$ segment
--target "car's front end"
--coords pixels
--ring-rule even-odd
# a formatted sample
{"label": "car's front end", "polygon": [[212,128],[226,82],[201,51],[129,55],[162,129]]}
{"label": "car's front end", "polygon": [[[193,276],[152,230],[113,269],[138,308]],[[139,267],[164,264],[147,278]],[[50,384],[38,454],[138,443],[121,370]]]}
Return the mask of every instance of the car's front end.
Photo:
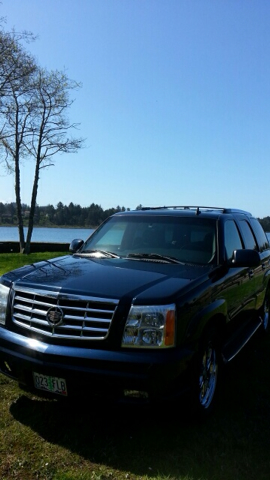
{"label": "car's front end", "polygon": [[[23,387],[38,392],[66,397],[94,395],[111,396],[124,399],[137,398],[146,400],[178,394],[187,386],[186,377],[195,355],[198,339],[193,341],[189,324],[196,305],[200,308],[200,296],[211,282],[210,275],[216,265],[216,219],[191,214],[182,216],[160,213],[134,212],[130,214],[112,216],[85,243],[78,241],[72,244],[73,254],[22,268],[6,274],[0,279],[0,372],[13,378]],[[192,249],[186,243],[191,240],[196,248]]]}
{"label": "car's front end", "polygon": [[[108,298],[75,293],[74,289],[57,287],[53,290],[49,290],[40,285],[28,284],[26,278],[10,285],[0,284],[0,371],[14,379],[24,388],[50,392],[63,396],[100,395],[113,396],[119,398],[139,398],[145,400],[160,396],[168,395],[175,381],[187,368],[193,352],[177,345],[177,313],[175,303],[147,304],[139,305],[129,291],[126,299]],[[120,273],[127,279],[129,270],[125,267]],[[104,265],[108,260],[102,260],[101,269],[106,269]],[[160,277],[160,273],[152,272],[153,277]],[[132,278],[133,268],[129,274]]]}

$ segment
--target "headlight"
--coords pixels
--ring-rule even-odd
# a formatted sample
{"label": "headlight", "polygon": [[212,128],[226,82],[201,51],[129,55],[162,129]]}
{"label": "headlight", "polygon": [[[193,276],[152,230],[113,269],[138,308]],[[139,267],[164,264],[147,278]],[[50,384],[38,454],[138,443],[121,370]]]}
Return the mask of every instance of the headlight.
{"label": "headlight", "polygon": [[124,330],[122,341],[122,347],[133,347],[158,348],[173,347],[175,344],[175,319],[176,315],[175,310],[175,305],[167,305],[163,306],[131,306]]}
{"label": "headlight", "polygon": [[5,325],[6,316],[6,312],[8,297],[10,290],[9,288],[1,284],[0,285],[0,325]]}

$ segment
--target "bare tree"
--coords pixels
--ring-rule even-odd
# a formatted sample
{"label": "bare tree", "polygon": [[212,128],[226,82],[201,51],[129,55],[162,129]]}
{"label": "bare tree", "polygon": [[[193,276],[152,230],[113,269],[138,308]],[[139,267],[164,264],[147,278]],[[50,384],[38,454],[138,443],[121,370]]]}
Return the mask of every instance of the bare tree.
{"label": "bare tree", "polygon": [[[34,58],[28,53],[26,51],[20,42],[24,41],[28,43],[35,40],[35,36],[30,32],[24,32],[20,33],[12,32],[5,32],[4,30],[0,30],[0,106],[10,94],[10,85],[16,82],[21,83],[28,78],[31,73],[35,70],[36,66]],[[0,19],[0,26],[3,21],[3,19]]]}
{"label": "bare tree", "polygon": [[[77,128],[78,124],[70,123],[66,115],[67,111],[73,102],[69,96],[71,91],[81,87],[78,83],[69,79],[64,72],[56,71],[49,72],[38,67],[31,56],[26,53],[16,37],[0,33],[0,56],[2,50],[5,54],[6,59],[2,66],[0,61],[0,147],[2,155],[1,160],[8,172],[15,174],[15,189],[20,247],[20,252],[29,253],[33,227],[40,173],[41,169],[53,165],[53,156],[59,153],[73,153],[83,146],[83,139],[70,137],[70,132]],[[34,176],[31,199],[30,213],[28,219],[28,226],[27,237],[25,241],[21,203],[21,169],[24,158],[34,159]]]}
{"label": "bare tree", "polygon": [[[8,173],[14,173],[15,179],[15,194],[20,246],[22,252],[24,248],[24,236],[20,186],[20,162],[27,152],[25,148],[25,139],[29,133],[30,124],[29,119],[31,108],[31,96],[32,84],[31,79],[37,67],[32,56],[28,54],[19,42],[24,36],[24,34],[6,33],[0,30],[0,142],[1,150],[0,155],[0,160],[4,165]],[[27,40],[31,35],[25,34]]]}
{"label": "bare tree", "polygon": [[32,100],[33,109],[31,113],[31,130],[30,137],[25,144],[27,151],[29,157],[33,157],[35,161],[35,168],[27,235],[25,250],[29,251],[34,222],[34,217],[40,173],[41,169],[54,165],[53,158],[57,153],[75,153],[82,147],[84,140],[81,138],[74,138],[70,136],[70,132],[78,127],[78,124],[70,123],[66,115],[67,110],[70,108],[74,100],[70,99],[70,91],[78,89],[80,86],[77,82],[70,80],[64,72],[56,71],[49,72],[40,68],[34,78],[34,96]]}

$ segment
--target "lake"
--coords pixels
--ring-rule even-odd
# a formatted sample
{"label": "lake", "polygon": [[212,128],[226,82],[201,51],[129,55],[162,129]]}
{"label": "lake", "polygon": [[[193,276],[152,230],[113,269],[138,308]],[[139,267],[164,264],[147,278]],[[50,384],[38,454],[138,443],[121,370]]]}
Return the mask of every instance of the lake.
{"label": "lake", "polygon": [[[94,230],[92,229],[66,228],[53,228],[37,227],[33,229],[32,239],[30,239],[34,242],[66,243],[70,243],[73,239],[78,238],[85,241]],[[18,228],[16,227],[0,227],[0,242],[11,241],[19,241]],[[27,233],[27,228],[25,228],[25,237]]]}
{"label": "lake", "polygon": [[[70,243],[73,239],[78,238],[85,241],[94,230],[92,229],[66,228],[53,228],[37,227],[33,229],[32,240],[34,242],[39,242],[62,243]],[[17,241],[19,240],[17,227],[0,227],[0,242],[11,241]],[[267,233],[267,236],[270,242],[270,233]],[[28,230],[25,227],[25,236]]]}

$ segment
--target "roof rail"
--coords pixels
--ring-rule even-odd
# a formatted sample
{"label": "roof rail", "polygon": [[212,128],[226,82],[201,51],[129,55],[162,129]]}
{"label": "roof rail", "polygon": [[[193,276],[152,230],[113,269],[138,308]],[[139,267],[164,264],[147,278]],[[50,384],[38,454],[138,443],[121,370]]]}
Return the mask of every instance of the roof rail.
{"label": "roof rail", "polygon": [[192,210],[196,210],[197,215],[198,214],[202,212],[200,211],[207,211],[218,210],[222,212],[223,213],[235,213],[246,214],[251,216],[252,214],[249,212],[240,209],[221,207],[200,206],[189,206],[185,205],[179,206],[167,206],[163,205],[165,206],[147,207],[141,207],[140,211],[141,210],[156,210],[167,209]]}
{"label": "roof rail", "polygon": [[221,210],[225,210],[225,208],[223,207],[216,207],[198,206],[189,206],[185,205],[179,206],[180,205],[174,206],[169,206],[163,205],[165,206],[147,207],[141,207],[141,210],[148,210],[167,209],[182,209],[187,210],[191,209],[198,210],[196,209],[207,210],[214,210],[212,209]]}

